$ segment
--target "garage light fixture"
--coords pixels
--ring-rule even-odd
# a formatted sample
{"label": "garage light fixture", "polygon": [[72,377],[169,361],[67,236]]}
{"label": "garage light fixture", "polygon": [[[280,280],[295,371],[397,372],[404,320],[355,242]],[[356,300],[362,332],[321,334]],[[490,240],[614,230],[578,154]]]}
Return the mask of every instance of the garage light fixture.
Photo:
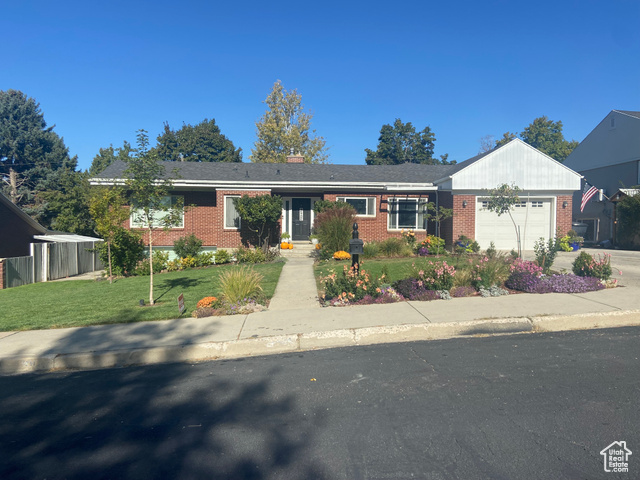
{"label": "garage light fixture", "polygon": [[563,209],[566,209],[568,206],[568,202],[566,201],[564,201],[562,205]]}
{"label": "garage light fixture", "polygon": [[468,203],[467,202],[466,200],[463,200],[462,204],[463,208],[466,208]]}

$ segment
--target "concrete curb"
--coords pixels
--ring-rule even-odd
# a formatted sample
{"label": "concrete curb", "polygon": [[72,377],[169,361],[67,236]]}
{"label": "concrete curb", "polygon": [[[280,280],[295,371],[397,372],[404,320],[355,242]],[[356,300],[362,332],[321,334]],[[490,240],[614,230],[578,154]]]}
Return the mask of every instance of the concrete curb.
{"label": "concrete curb", "polygon": [[340,347],[454,338],[482,335],[497,335],[521,333],[553,332],[633,326],[640,326],[640,310],[572,315],[486,319],[463,322],[410,324],[357,328],[252,338],[229,341],[134,349],[20,356],[0,358],[0,374],[4,375],[65,370],[86,370],[177,362],[194,362],[307,351]]}

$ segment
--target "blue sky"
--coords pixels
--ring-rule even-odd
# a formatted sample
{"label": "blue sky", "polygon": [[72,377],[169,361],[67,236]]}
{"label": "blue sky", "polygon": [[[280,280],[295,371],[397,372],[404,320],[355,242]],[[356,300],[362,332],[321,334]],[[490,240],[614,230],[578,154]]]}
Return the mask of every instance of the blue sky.
{"label": "blue sky", "polygon": [[38,101],[47,121],[64,140],[82,169],[87,169],[100,147],[121,146],[124,140],[135,143],[136,129],[145,128],[154,140],[166,120],[175,129],[213,117],[225,135],[241,148],[247,162],[255,139],[255,123],[265,111],[264,100],[278,78],[286,89],[298,89],[306,108],[314,114],[312,126],[327,142],[332,163],[364,164],[365,148],[375,149],[381,126],[398,118],[421,129],[428,125],[436,135],[436,155],[446,154],[460,162],[478,153],[480,137],[490,134],[500,137],[505,131],[520,131],[539,115],[563,121],[565,138],[581,141],[612,109],[640,110],[640,4],[637,0],[575,1],[404,1],[244,2],[184,1],[30,2],[2,2],[3,45],[0,66],[0,90],[17,89]]}

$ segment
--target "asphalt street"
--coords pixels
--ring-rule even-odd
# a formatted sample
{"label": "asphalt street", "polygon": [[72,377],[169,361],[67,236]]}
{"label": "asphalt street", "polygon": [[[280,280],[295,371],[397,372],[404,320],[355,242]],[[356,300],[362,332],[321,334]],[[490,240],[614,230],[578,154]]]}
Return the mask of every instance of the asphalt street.
{"label": "asphalt street", "polygon": [[[640,327],[619,329],[471,338],[347,348],[194,364],[176,364],[93,371],[22,375],[0,378],[0,479],[110,478],[115,479],[175,478],[186,479],[555,479],[640,478],[640,434],[638,412],[640,393]],[[625,441],[631,452],[628,474],[605,473],[600,451],[615,441]]]}

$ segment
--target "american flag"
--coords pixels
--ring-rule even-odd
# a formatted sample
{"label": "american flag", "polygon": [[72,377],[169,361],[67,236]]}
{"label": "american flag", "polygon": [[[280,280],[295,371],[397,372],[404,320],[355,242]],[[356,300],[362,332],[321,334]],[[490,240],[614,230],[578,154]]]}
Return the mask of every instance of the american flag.
{"label": "american flag", "polygon": [[585,206],[588,202],[599,190],[585,181],[585,184],[583,188],[583,191],[581,203],[581,212],[583,212]]}

